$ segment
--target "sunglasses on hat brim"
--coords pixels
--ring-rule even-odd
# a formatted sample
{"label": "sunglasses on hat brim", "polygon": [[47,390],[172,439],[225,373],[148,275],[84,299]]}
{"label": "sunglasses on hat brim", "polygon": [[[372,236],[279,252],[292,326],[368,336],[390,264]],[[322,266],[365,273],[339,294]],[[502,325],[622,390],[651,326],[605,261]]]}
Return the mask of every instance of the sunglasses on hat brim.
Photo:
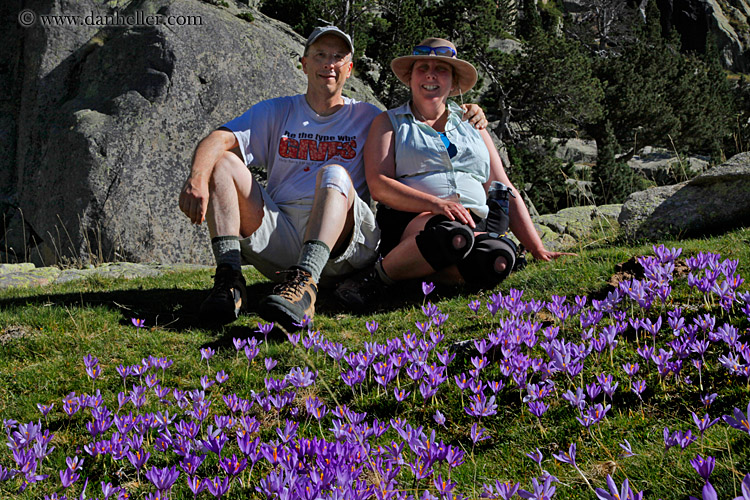
{"label": "sunglasses on hat brim", "polygon": [[442,46],[432,47],[423,45],[419,45],[414,47],[412,55],[417,55],[421,56],[433,54],[437,56],[451,57],[454,58],[456,57],[456,51],[452,47],[446,46]]}

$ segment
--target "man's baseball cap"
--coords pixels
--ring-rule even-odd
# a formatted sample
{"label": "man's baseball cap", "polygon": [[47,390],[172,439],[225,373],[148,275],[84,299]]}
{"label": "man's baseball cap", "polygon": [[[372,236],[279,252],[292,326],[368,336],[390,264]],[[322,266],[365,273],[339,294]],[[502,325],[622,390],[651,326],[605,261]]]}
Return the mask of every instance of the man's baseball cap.
{"label": "man's baseball cap", "polygon": [[327,26],[316,27],[308,38],[305,47],[305,51],[307,51],[308,47],[312,44],[319,38],[324,35],[334,35],[339,37],[345,41],[351,53],[354,52],[353,44],[350,36],[335,26],[331,25]]}

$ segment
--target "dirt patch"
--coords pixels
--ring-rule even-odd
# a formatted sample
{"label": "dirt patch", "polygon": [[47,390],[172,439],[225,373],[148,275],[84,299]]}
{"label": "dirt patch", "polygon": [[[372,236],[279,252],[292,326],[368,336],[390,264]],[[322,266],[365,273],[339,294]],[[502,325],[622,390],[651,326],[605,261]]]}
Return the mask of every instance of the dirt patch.
{"label": "dirt patch", "polygon": [[27,338],[32,336],[32,328],[27,326],[21,325],[12,325],[1,330],[0,337],[0,345],[5,345],[10,342],[17,339]]}
{"label": "dirt patch", "polygon": [[[641,280],[645,278],[645,274],[643,266],[638,261],[639,256],[635,256],[626,261],[615,266],[615,272],[608,280],[606,286],[596,292],[592,293],[589,297],[591,299],[603,300],[608,293],[616,289],[621,282],[629,281],[634,279]],[[684,259],[677,259],[675,263],[673,274],[673,278],[679,278],[688,274],[690,270]]]}

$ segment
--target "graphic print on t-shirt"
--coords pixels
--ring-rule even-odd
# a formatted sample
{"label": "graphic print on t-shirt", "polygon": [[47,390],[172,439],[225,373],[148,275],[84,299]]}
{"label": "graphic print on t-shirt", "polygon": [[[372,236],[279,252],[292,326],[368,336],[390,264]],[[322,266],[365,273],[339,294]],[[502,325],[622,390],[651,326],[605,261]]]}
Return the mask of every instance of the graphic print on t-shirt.
{"label": "graphic print on t-shirt", "polygon": [[350,160],[356,157],[357,140],[356,136],[340,135],[334,136],[300,132],[291,132],[286,129],[280,139],[278,152],[280,157],[293,160],[321,162],[326,162],[338,157],[344,160]]}

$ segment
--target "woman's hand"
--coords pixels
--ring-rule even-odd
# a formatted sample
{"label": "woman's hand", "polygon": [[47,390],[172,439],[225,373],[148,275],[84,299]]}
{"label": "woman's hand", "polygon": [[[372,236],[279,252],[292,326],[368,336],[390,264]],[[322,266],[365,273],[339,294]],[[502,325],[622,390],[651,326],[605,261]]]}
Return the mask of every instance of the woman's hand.
{"label": "woman's hand", "polygon": [[476,227],[476,225],[468,210],[459,202],[436,198],[435,208],[431,212],[437,215],[443,215],[453,221],[457,221],[469,225],[472,229]]}
{"label": "woman's hand", "polygon": [[540,250],[534,251],[529,250],[535,259],[545,261],[549,261],[554,260],[563,256],[577,256],[577,253],[561,252],[555,252],[549,251],[544,248]]}
{"label": "woman's hand", "polygon": [[461,107],[464,111],[462,118],[465,121],[467,121],[478,130],[484,130],[488,124],[484,111],[479,105],[471,103],[472,104],[462,104]]}

